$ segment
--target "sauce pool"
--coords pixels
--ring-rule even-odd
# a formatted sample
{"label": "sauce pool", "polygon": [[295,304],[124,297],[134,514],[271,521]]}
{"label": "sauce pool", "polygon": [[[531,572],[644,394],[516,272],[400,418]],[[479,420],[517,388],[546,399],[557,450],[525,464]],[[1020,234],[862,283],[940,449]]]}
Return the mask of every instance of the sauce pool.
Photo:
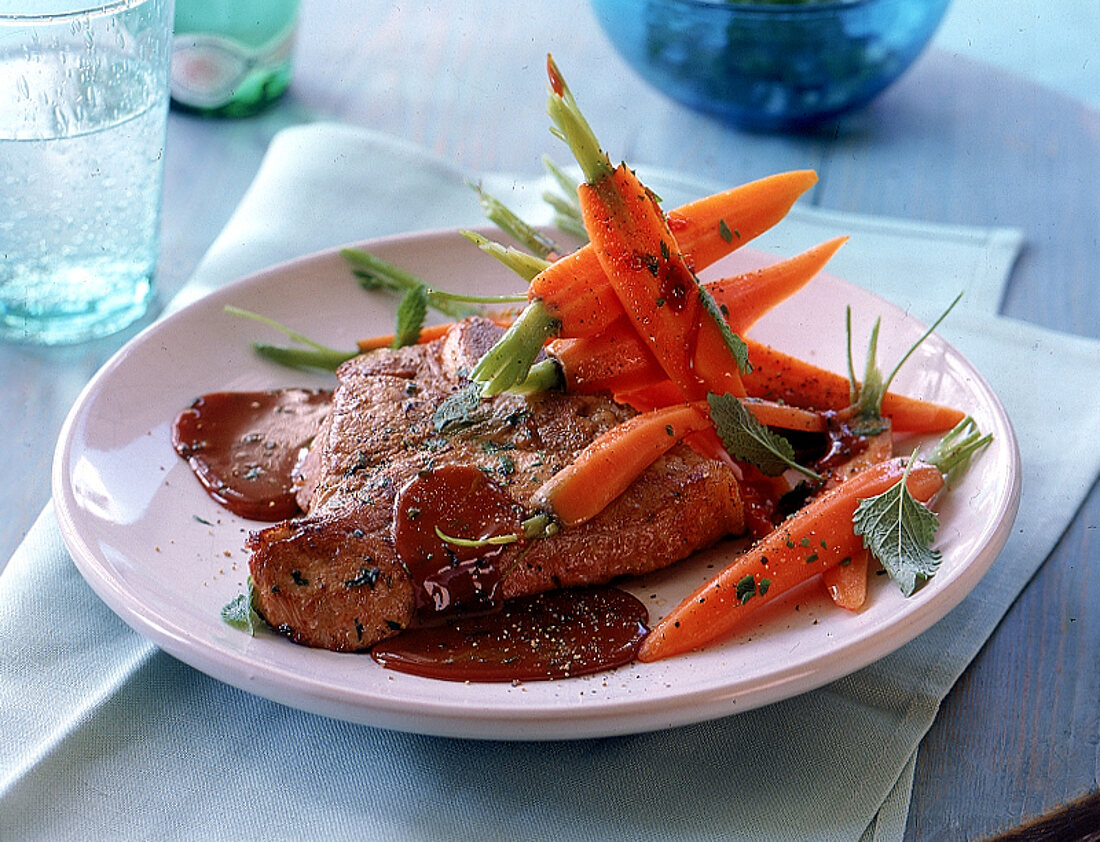
{"label": "sauce pool", "polygon": [[321,390],[281,389],[268,391],[212,393],[201,397],[177,416],[172,429],[172,443],[178,454],[186,460],[208,494],[219,503],[237,515],[254,520],[275,522],[298,514],[293,477],[300,451],[314,438],[331,405],[331,392]]}
{"label": "sauce pool", "polygon": [[648,611],[638,599],[622,590],[607,586],[554,591],[508,601],[498,613],[453,620],[440,627],[415,629],[375,645],[371,651],[373,659],[386,668],[427,678],[475,682],[502,682],[562,679],[599,672],[632,662],[647,631]]}

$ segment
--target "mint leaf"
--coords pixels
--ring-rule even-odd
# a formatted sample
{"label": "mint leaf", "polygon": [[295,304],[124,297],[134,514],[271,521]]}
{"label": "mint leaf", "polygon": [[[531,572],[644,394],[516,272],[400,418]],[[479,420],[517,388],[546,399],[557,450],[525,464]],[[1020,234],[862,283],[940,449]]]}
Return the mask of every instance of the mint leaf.
{"label": "mint leaf", "polygon": [[735,458],[754,465],[767,476],[778,476],[790,467],[815,480],[821,480],[820,476],[811,470],[800,465],[795,461],[793,447],[786,439],[772,432],[762,425],[740,401],[730,394],[720,395],[711,393],[707,396],[711,419],[727,451]]}
{"label": "mint leaf", "polygon": [[398,348],[417,343],[427,313],[428,293],[427,287],[422,284],[418,284],[407,291],[403,296],[397,311],[395,332],[392,347]]}
{"label": "mint leaf", "polygon": [[254,636],[256,629],[265,624],[263,619],[253,608],[254,585],[249,576],[246,593],[239,594],[222,608],[220,613],[223,621],[234,627],[248,632],[250,636]]}
{"label": "mint leaf", "polygon": [[939,523],[938,515],[911,495],[905,483],[914,460],[910,459],[904,476],[896,485],[876,496],[860,500],[853,517],[853,532],[863,537],[864,546],[868,548],[907,597],[913,595],[919,581],[926,581],[936,573],[940,565],[941,555],[932,545]]}
{"label": "mint leaf", "polygon": [[480,383],[470,382],[449,396],[439,405],[433,416],[433,427],[438,432],[452,432],[467,426],[471,426],[484,418],[484,414],[477,411],[481,405],[482,393]]}

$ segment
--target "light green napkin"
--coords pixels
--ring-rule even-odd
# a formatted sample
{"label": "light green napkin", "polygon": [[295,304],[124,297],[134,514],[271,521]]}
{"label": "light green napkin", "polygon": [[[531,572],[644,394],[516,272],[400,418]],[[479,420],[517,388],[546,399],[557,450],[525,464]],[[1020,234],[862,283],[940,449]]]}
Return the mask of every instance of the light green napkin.
{"label": "light green napkin", "polygon": [[[1083,389],[1064,394],[1060,382],[1100,383],[1100,344],[993,315],[1021,240],[1018,232],[920,225],[798,209],[765,248],[787,251],[845,232],[854,236],[830,268],[930,320],[962,288],[969,294],[942,331],[990,380],[1015,422],[1023,454],[1023,501],[1016,529],[990,573],[958,608],[914,642],[874,665],[812,693],[722,720],[652,734],[558,743],[492,743],[422,737],[356,726],[296,711],[225,686],[177,662],[125,627],[86,586],[64,551],[51,508],[44,512],[0,578],[0,839],[268,839],[491,840],[900,840],[904,830],[917,747],[945,695],[1055,543],[1100,470],[1100,394]],[[482,223],[477,203],[461,174],[414,148],[359,130],[315,124],[278,135],[252,187],[176,306],[251,271],[319,249],[388,233]],[[486,185],[520,209],[536,209],[542,182],[486,176]],[[670,204],[707,192],[708,187],[638,167]],[[1071,455],[1058,444],[1071,438],[1080,444]]]}

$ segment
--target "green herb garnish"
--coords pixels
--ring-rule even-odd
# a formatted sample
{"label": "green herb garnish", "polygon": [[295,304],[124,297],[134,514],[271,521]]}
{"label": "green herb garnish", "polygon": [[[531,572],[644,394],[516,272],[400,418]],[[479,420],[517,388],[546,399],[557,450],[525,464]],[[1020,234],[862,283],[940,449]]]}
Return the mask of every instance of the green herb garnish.
{"label": "green herb garnish", "polygon": [[710,409],[710,416],[727,451],[735,458],[752,464],[769,476],[778,476],[788,469],[793,469],[816,481],[821,481],[821,475],[795,462],[793,447],[785,438],[774,433],[760,423],[740,401],[730,394],[720,395],[709,393],[707,398]]}

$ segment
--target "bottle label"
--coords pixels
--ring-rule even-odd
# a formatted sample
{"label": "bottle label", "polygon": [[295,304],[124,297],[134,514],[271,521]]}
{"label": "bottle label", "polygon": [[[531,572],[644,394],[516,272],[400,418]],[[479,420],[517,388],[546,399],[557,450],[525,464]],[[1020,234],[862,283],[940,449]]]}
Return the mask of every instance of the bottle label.
{"label": "bottle label", "polygon": [[296,28],[292,26],[277,38],[258,49],[250,48],[233,39],[216,34],[200,33],[178,34],[173,41],[170,77],[171,97],[180,104],[202,110],[216,109],[231,103],[258,77],[267,77],[284,71],[290,62]]}

